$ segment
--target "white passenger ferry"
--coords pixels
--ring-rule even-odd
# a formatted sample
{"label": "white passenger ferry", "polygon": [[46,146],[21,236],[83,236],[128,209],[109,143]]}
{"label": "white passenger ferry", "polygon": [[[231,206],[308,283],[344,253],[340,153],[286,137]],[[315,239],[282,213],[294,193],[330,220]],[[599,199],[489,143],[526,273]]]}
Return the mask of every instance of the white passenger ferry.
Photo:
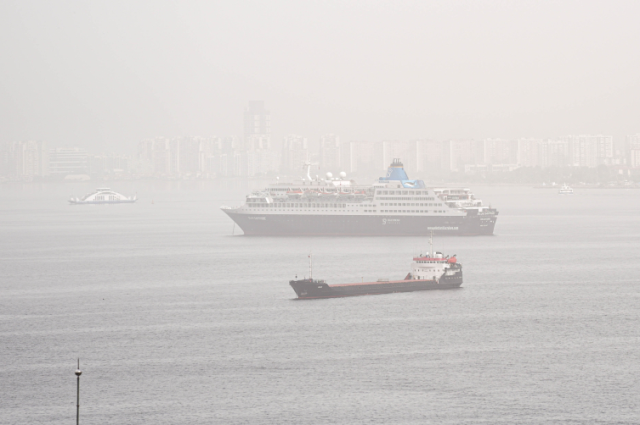
{"label": "white passenger ferry", "polygon": [[97,188],[96,191],[79,198],[73,197],[69,199],[69,204],[107,204],[130,203],[134,203],[137,199],[136,195],[128,197],[113,191],[109,188]]}
{"label": "white passenger ferry", "polygon": [[558,194],[566,195],[570,195],[574,194],[574,189],[565,184],[564,183],[558,191]]}

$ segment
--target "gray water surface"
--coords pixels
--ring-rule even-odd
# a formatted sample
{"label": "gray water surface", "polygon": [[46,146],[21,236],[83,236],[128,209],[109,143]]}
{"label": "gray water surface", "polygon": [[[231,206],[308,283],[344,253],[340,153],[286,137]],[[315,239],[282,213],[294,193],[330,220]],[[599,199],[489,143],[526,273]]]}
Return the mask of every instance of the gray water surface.
{"label": "gray water surface", "polygon": [[287,280],[308,273],[308,252],[314,255],[314,276],[333,283],[406,276],[413,254],[428,247],[425,238],[295,238],[243,237],[218,206],[240,204],[246,192],[263,182],[112,182],[113,189],[126,194],[137,191],[140,201],[134,205],[68,206],[65,198],[90,191],[95,184],[33,184],[0,186],[0,424],[70,424],[75,420],[76,358],[81,358],[81,424],[423,424],[640,423],[640,190],[577,190],[574,196],[558,196],[555,191],[518,187],[473,187],[477,195],[501,211],[494,237],[435,237],[436,248],[457,256],[465,270],[463,289],[297,302]]}

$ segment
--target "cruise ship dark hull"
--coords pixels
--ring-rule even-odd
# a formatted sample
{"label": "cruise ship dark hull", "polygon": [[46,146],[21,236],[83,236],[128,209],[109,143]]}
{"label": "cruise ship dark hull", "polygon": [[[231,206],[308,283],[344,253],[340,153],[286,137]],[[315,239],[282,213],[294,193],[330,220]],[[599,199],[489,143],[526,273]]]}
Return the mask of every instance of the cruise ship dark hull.
{"label": "cruise ship dark hull", "polygon": [[290,281],[290,284],[296,293],[299,299],[309,299],[332,298],[367,295],[374,295],[394,293],[430,290],[439,290],[459,288],[462,284],[462,271],[452,276],[442,276],[439,281],[431,280],[407,280],[383,282],[374,282],[336,285],[331,286],[321,281],[317,281],[308,279]]}
{"label": "cruise ship dark hull", "polygon": [[498,212],[487,214],[443,217],[445,216],[378,215],[289,215],[281,214],[238,213],[231,210],[224,210],[244,232],[248,236],[426,236],[431,234],[438,235],[493,235]]}

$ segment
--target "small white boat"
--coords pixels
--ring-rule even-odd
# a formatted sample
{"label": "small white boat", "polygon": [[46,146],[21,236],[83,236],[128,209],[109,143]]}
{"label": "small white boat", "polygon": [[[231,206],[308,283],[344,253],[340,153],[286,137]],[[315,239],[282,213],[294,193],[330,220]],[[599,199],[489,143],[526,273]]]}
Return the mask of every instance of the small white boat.
{"label": "small white boat", "polygon": [[558,191],[558,194],[568,195],[572,195],[574,192],[572,188],[565,184],[564,183]]}
{"label": "small white boat", "polygon": [[134,203],[137,199],[136,195],[128,197],[113,191],[109,188],[97,188],[95,192],[86,195],[81,198],[75,198],[73,197],[69,199],[69,204],[106,204],[129,203]]}

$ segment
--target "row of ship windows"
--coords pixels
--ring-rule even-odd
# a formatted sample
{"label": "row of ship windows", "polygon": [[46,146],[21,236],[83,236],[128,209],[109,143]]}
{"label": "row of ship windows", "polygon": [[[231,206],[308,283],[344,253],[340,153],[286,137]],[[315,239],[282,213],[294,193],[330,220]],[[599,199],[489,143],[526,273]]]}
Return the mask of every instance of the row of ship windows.
{"label": "row of ship windows", "polygon": [[428,191],[426,190],[379,190],[376,194],[383,195],[428,195]]}
{"label": "row of ship windows", "polygon": [[383,203],[380,205],[385,206],[438,206],[440,207],[444,205],[440,203]]}
{"label": "row of ship windows", "polygon": [[346,208],[346,204],[327,204],[305,203],[254,203],[256,204],[247,205],[251,208]]}
{"label": "row of ship windows", "polygon": [[387,197],[381,196],[383,197],[377,197],[377,199],[382,200],[398,200],[402,201],[411,200],[418,200],[429,201],[429,200],[433,201],[435,199],[432,197]]}
{"label": "row of ship windows", "polygon": [[[363,210],[364,213],[379,213],[377,212],[384,213],[429,213],[429,210],[406,210],[402,209],[404,210],[379,210],[381,211],[375,210]],[[433,210],[430,212],[435,213],[444,213],[447,211],[443,210]],[[260,209],[261,212],[264,209]],[[315,209],[314,209],[310,211],[315,211]],[[287,210],[285,211],[289,211],[291,210]],[[306,208],[305,211],[307,211]]]}
{"label": "row of ship windows", "polygon": [[[378,212],[387,213],[429,213],[429,210],[381,210]],[[379,211],[375,210],[364,210],[365,213],[376,213]],[[445,210],[434,210],[431,212],[436,213],[445,213]]]}

